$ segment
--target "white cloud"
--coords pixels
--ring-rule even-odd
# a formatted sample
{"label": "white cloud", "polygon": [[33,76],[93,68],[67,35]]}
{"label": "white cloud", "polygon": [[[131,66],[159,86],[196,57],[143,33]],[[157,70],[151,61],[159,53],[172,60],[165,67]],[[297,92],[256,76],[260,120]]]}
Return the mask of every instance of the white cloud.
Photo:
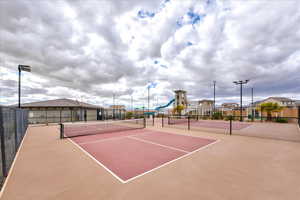
{"label": "white cloud", "polygon": [[[24,101],[65,97],[87,100],[92,103],[111,105],[113,92],[118,95],[118,102],[129,105],[131,95],[133,95],[137,106],[145,103],[146,85],[150,82],[157,82],[158,86],[151,90],[152,98],[159,98],[159,104],[163,104],[172,98],[173,89],[186,89],[191,99],[212,98],[212,81],[217,79],[217,89],[218,101],[236,100],[239,90],[231,83],[236,79],[251,79],[247,87],[254,87],[258,97],[290,95],[286,97],[299,98],[300,72],[300,4],[297,0],[277,1],[252,0],[248,1],[229,0],[203,1],[194,0],[146,1],[93,1],[40,1],[33,4],[29,1],[16,0],[10,1],[0,1],[0,40],[1,96],[1,103],[6,104],[16,103],[17,64],[27,64],[33,66],[33,72],[24,74]],[[246,87],[245,93],[246,97],[250,91]]]}

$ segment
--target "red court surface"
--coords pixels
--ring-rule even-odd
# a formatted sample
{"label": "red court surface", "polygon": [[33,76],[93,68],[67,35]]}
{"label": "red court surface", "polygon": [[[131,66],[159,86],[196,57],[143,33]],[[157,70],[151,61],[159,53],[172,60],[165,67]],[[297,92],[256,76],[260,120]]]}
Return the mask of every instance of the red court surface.
{"label": "red court surface", "polygon": [[121,132],[93,135],[80,137],[69,139],[96,162],[103,167],[121,182],[125,183],[161,167],[193,153],[216,142],[216,140],[190,136],[169,133],[142,129]]}
{"label": "red court surface", "polygon": [[[230,127],[230,123],[229,121],[223,122],[225,121],[216,121],[202,120],[198,120],[200,121],[192,122],[191,121],[191,126],[197,127],[214,128],[225,129],[229,129]],[[233,121],[232,124],[232,129],[235,130],[240,130],[248,127],[252,124],[249,123]]]}

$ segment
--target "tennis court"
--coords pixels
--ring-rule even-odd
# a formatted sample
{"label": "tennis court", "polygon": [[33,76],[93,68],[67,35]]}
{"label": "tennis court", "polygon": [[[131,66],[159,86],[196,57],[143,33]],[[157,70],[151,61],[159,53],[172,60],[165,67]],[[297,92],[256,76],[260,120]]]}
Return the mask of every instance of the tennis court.
{"label": "tennis court", "polygon": [[[59,138],[59,126],[32,126],[28,129],[15,162],[0,195],[2,200],[33,199],[110,199],[114,200],[167,199],[177,200],[186,199],[213,199],[217,200],[232,199],[287,199],[299,199],[299,167],[300,157],[298,143],[278,140],[267,140],[254,137],[244,137],[235,135],[213,134],[201,131],[154,127],[145,129],[136,127],[129,130],[98,134],[94,134],[78,137],[72,137],[64,139]],[[107,124],[96,128],[104,127],[108,130],[117,125],[111,126]]]}
{"label": "tennis court", "polygon": [[64,138],[66,137],[86,155],[96,162],[99,166],[103,168],[122,183],[126,183],[139,177],[194,153],[217,142],[217,140],[169,133],[144,129],[143,119],[133,120],[119,121],[104,123],[89,123],[68,124],[64,125],[63,130]]}

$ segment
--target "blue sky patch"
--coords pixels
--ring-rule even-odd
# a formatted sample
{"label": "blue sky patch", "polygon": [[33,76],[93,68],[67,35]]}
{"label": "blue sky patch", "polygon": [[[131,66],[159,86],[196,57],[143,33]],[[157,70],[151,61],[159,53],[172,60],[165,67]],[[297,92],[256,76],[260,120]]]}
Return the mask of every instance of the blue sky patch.
{"label": "blue sky patch", "polygon": [[187,14],[190,18],[190,23],[194,25],[195,24],[200,22],[206,15],[204,14],[199,14],[193,11],[193,9],[190,9]]}
{"label": "blue sky patch", "polygon": [[147,88],[154,88],[159,84],[155,82],[150,82],[152,83],[148,84]]}
{"label": "blue sky patch", "polygon": [[147,11],[141,10],[137,12],[139,13],[136,15],[140,18],[145,18],[150,17],[151,18],[155,16],[155,14],[156,13]]}
{"label": "blue sky patch", "polygon": [[186,45],[189,46],[193,45],[193,43],[189,41],[188,41]]}
{"label": "blue sky patch", "polygon": [[168,67],[165,65],[161,64],[160,66],[167,69]]}

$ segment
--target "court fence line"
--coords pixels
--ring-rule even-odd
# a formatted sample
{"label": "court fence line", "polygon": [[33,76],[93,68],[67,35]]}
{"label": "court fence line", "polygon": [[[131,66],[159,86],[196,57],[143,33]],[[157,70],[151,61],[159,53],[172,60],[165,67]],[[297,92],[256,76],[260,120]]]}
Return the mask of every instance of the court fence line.
{"label": "court fence line", "polygon": [[[179,128],[185,130],[199,130],[211,132],[216,133],[220,133],[232,135],[243,135],[243,132],[240,131],[248,126],[245,125],[249,124],[249,126],[254,123],[257,124],[264,124],[269,123],[274,124],[278,124],[293,123],[298,125],[300,131],[300,117],[285,117],[275,116],[277,117],[271,116],[259,116],[255,118],[251,116],[243,116],[235,115],[237,116],[230,115],[219,117],[215,117],[211,115],[161,115],[162,121],[161,128],[166,127],[164,123],[164,118],[167,118],[167,127],[171,128],[171,127],[175,128]],[[202,126],[194,122],[204,123],[217,122],[221,122],[218,124],[223,124],[223,127],[213,127],[213,125],[209,126]],[[282,135],[278,137],[276,136],[269,136],[265,138],[267,138],[299,142],[297,138],[291,139],[292,138],[284,139],[285,136]],[[253,136],[256,137],[260,137],[260,136]],[[261,136],[262,138],[266,136]]]}
{"label": "court fence line", "polygon": [[0,106],[0,142],[1,148],[0,146],[1,151],[0,164],[0,188],[1,188],[7,176],[16,155],[26,132],[28,125],[28,110],[4,106]]}

